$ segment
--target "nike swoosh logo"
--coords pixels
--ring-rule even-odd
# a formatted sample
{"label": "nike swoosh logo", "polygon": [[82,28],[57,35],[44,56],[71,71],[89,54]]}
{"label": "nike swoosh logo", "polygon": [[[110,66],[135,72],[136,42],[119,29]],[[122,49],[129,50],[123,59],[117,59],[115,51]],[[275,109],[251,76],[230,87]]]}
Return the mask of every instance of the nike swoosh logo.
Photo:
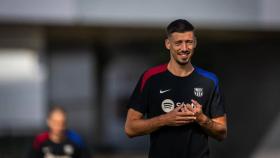
{"label": "nike swoosh logo", "polygon": [[166,90],[160,90],[160,94],[170,91],[172,89],[168,89]]}

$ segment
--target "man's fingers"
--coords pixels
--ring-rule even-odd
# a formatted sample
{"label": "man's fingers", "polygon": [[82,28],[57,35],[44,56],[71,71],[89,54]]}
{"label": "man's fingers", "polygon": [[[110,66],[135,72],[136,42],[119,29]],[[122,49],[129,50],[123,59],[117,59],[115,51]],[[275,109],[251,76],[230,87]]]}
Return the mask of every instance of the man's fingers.
{"label": "man's fingers", "polygon": [[175,115],[185,117],[191,116],[194,116],[195,115],[194,111],[191,111],[187,109],[186,111],[179,112]]}
{"label": "man's fingers", "polygon": [[193,105],[190,105],[188,102],[186,106],[188,110],[193,112],[194,110],[195,109],[191,106]]}
{"label": "man's fingers", "polygon": [[174,110],[174,111],[178,111],[182,108],[182,104],[181,106],[177,106]]}
{"label": "man's fingers", "polygon": [[195,122],[196,121],[192,119],[190,120],[180,120],[175,122],[175,125],[182,126],[180,125],[185,125],[186,124]]}
{"label": "man's fingers", "polygon": [[190,120],[194,120],[197,118],[194,116],[187,116],[183,117],[181,116],[177,116],[176,119],[176,121],[185,121]]}
{"label": "man's fingers", "polygon": [[192,116],[187,115],[183,116],[179,116],[177,115],[174,121],[173,119],[173,123],[170,124],[170,126],[181,126],[186,124],[195,122],[196,118],[196,117],[192,115]]}
{"label": "man's fingers", "polygon": [[188,110],[186,106],[187,105],[183,105],[182,109],[181,107],[182,112],[187,112]]}
{"label": "man's fingers", "polygon": [[197,107],[202,107],[196,100],[192,99],[191,100],[192,104]]}
{"label": "man's fingers", "polygon": [[196,100],[192,99],[191,98],[191,102],[195,105],[199,104]]}
{"label": "man's fingers", "polygon": [[178,126],[184,125],[190,123],[194,122],[194,120],[188,120],[184,121],[177,121],[176,124]]}

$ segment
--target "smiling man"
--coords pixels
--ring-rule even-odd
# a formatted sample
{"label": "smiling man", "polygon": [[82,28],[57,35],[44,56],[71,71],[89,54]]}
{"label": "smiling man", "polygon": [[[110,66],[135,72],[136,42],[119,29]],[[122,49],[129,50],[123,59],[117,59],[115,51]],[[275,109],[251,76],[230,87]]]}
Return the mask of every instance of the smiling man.
{"label": "smiling man", "polygon": [[184,19],[179,19],[170,23],[167,28],[167,38],[164,43],[170,54],[170,58],[169,63],[150,68],[143,73],[130,99],[125,127],[125,132],[129,137],[133,137],[143,135],[150,134],[150,143],[149,158],[209,158],[208,135],[220,141],[226,138],[227,132],[227,122],[224,102],[219,85],[218,78],[214,74],[192,65],[191,59],[197,44],[193,25]]}

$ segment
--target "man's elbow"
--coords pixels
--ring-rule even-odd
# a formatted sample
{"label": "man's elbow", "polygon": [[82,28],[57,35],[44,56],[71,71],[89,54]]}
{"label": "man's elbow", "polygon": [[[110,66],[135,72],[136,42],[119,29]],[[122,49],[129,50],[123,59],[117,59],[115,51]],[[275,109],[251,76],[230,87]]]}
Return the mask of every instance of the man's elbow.
{"label": "man's elbow", "polygon": [[225,130],[222,130],[216,138],[217,140],[221,142],[222,141],[226,139],[227,137],[227,129],[223,129]]}
{"label": "man's elbow", "polygon": [[131,138],[138,136],[134,133],[136,132],[132,132],[134,131],[130,128],[131,127],[125,126],[125,131],[126,135],[130,138]]}

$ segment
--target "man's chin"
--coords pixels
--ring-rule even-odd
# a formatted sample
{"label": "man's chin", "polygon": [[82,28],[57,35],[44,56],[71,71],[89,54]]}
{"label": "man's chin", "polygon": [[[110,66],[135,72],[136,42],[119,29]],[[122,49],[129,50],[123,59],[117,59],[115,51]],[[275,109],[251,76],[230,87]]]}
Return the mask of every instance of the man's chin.
{"label": "man's chin", "polygon": [[189,60],[185,60],[187,61],[177,61],[178,64],[182,66],[184,66],[188,64],[189,62]]}

